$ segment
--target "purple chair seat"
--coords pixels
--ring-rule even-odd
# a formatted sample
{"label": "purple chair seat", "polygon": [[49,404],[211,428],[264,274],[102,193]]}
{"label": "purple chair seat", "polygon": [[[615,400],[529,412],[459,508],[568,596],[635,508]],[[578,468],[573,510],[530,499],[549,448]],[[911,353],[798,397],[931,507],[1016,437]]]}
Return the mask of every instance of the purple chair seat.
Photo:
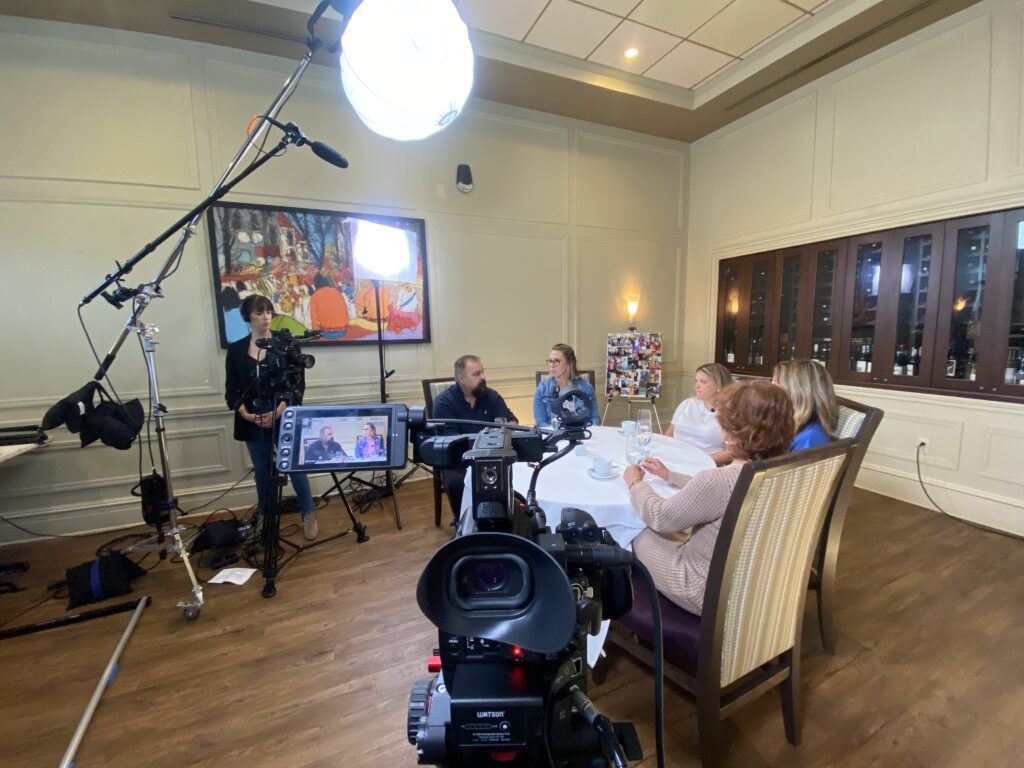
{"label": "purple chair seat", "polygon": [[[700,617],[689,612],[674,604],[664,596],[659,594],[663,628],[664,648],[666,657],[686,659],[695,664],[698,658],[701,622]],[[631,612],[621,618],[622,624],[644,641],[653,646],[654,628],[652,607],[646,584],[641,576],[634,570],[631,574],[634,596]]]}

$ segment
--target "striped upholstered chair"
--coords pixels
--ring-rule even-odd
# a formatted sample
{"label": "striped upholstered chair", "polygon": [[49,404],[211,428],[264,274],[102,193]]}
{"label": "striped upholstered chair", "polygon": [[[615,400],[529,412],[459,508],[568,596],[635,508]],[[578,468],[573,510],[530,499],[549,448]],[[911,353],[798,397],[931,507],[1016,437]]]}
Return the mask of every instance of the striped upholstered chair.
{"label": "striped upholstered chair", "polygon": [[[721,720],[747,700],[780,685],[786,737],[793,744],[799,743],[801,724],[800,689],[800,642],[808,573],[823,522],[852,443],[842,439],[827,445],[744,465],[723,519],[711,563],[701,616],[692,615],[660,596],[666,659],[665,675],[697,699],[701,764],[706,767],[718,765]],[[646,591],[634,574],[634,607],[608,634],[611,641],[645,663],[652,664],[653,610]]]}
{"label": "striped upholstered chair", "polygon": [[883,410],[843,398],[837,398],[839,406],[838,437],[852,442],[849,458],[828,510],[812,564],[809,589],[816,592],[820,633],[824,649],[829,653],[835,653],[836,632],[834,622],[834,599],[840,541],[847,511],[859,469],[871,440],[884,414]]}

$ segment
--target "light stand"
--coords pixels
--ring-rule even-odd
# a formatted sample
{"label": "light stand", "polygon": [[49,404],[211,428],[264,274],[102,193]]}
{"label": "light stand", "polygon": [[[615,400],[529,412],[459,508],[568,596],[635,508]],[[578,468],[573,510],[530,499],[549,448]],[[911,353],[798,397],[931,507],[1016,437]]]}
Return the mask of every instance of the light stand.
{"label": "light stand", "polygon": [[[324,0],[317,7],[308,23],[307,52],[281,89],[206,198],[113,272],[107,275],[99,285],[80,301],[80,308],[101,295],[116,308],[121,308],[123,302],[132,298],[133,310],[120,335],[107,353],[94,377],[98,381],[106,376],[119,350],[130,333],[138,333],[143,346],[151,395],[150,412],[156,423],[161,466],[165,480],[166,494],[161,506],[169,513],[171,528],[166,532],[172,538],[170,543],[164,542],[162,529],[157,535],[157,544],[136,545],[133,549],[155,547],[163,554],[169,552],[181,558],[191,583],[192,596],[177,603],[187,620],[198,618],[203,602],[203,591],[197,580],[188,556],[188,548],[181,536],[165,434],[164,415],[167,410],[160,400],[154,354],[156,327],[141,322],[140,317],[153,298],[162,298],[161,284],[174,270],[203,212],[226,194],[237,184],[271,159],[281,154],[288,145],[306,140],[297,132],[287,132],[275,148],[254,161],[228,183],[228,178],[271,123],[289,97],[311,62],[315,53],[325,44],[315,36],[314,27],[331,3]],[[181,235],[153,280],[136,288],[126,288],[120,284],[123,277],[132,271],[136,264],[151,253],[181,228]],[[334,53],[340,45],[340,40],[326,49]],[[115,283],[119,287],[107,294],[107,289]]]}

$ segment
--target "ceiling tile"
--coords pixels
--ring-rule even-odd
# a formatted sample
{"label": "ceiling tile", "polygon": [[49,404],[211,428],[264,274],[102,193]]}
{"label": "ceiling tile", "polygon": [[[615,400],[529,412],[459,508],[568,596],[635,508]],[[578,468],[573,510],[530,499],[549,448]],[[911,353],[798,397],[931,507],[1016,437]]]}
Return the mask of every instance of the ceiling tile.
{"label": "ceiling tile", "polygon": [[794,6],[779,0],[736,0],[691,36],[691,40],[738,57],[802,16],[802,12]]}
{"label": "ceiling tile", "polygon": [[680,45],[643,74],[647,77],[684,88],[691,88],[704,79],[735,59],[724,54],[684,40]]}
{"label": "ceiling tile", "polygon": [[491,33],[521,41],[533,25],[538,16],[547,4],[548,0],[516,0],[512,2],[505,0],[459,0],[458,9],[464,22],[470,26]]}
{"label": "ceiling tile", "polygon": [[638,4],[639,0],[572,0],[574,2],[599,9],[625,18]]}
{"label": "ceiling tile", "polygon": [[525,42],[585,59],[620,22],[618,17],[566,0],[552,0],[529,34]]}
{"label": "ceiling tile", "polygon": [[[639,74],[651,66],[680,42],[679,38],[627,20],[621,23],[589,58],[589,61],[599,63],[625,71]],[[632,46],[639,50],[639,54],[633,59],[624,58],[624,51]]]}
{"label": "ceiling tile", "polygon": [[733,0],[688,0],[684,2],[677,0],[645,0],[629,15],[630,19],[686,38]]}

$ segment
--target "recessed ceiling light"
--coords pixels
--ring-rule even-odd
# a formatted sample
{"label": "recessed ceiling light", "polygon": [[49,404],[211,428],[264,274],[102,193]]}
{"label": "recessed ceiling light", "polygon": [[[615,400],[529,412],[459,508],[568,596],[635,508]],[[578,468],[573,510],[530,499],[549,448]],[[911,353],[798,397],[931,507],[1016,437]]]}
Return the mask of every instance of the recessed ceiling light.
{"label": "recessed ceiling light", "polygon": [[635,47],[631,47],[626,49],[624,53],[625,57],[630,59],[634,58],[639,54],[639,50]]}

